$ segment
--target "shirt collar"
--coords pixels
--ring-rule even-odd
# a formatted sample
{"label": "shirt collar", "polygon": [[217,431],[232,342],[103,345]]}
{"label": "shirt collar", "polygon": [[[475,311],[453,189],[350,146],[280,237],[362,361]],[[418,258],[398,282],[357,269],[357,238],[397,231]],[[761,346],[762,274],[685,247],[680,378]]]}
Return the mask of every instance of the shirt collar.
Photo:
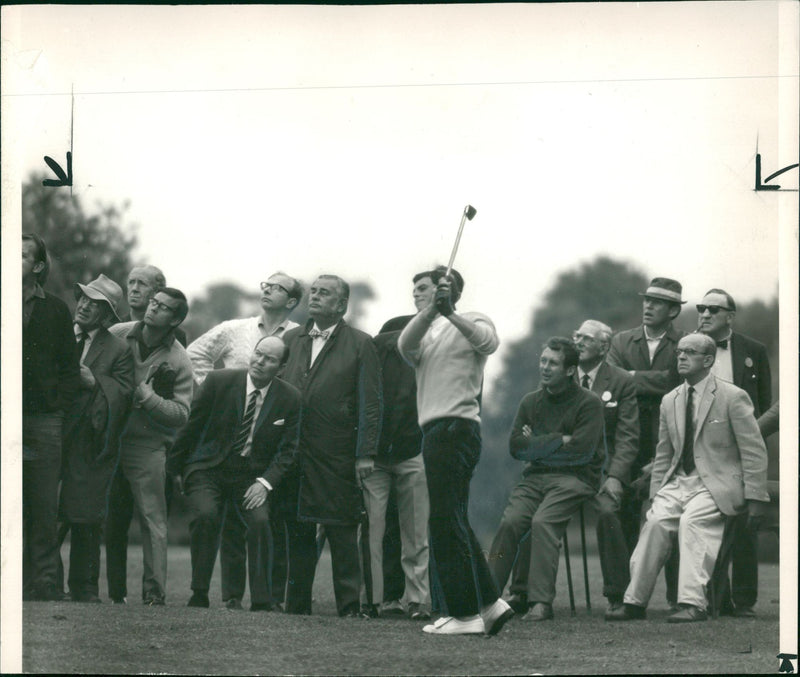
{"label": "shirt collar", "polygon": [[87,332],[86,332],[76,324],[74,324],[74,331],[76,338],[82,334],[86,334],[86,341],[91,342],[95,337],[99,330],[99,326]]}
{"label": "shirt collar", "polygon": [[591,383],[593,384],[595,382],[597,374],[602,363],[603,362],[599,362],[593,369],[588,372],[583,371],[579,365],[578,370],[579,382],[581,381],[584,375],[588,375]]}
{"label": "shirt collar", "polygon": [[328,331],[328,339],[330,337],[338,326],[341,321],[337,321],[337,322],[329,327],[325,330],[321,330],[315,322],[313,324],[311,329],[319,331]]}
{"label": "shirt collar", "polygon": [[[710,379],[710,372],[703,379],[693,386],[695,393],[698,403],[702,398],[704,394]],[[684,381],[685,394],[689,395],[688,394],[688,389],[689,385],[688,382]]]}
{"label": "shirt collar", "polygon": [[[278,334],[280,329],[280,334],[286,331],[289,321],[288,316],[278,325],[271,335],[274,336]],[[265,325],[261,316],[257,316],[257,325],[259,329],[263,330]]]}
{"label": "shirt collar", "polygon": [[271,382],[262,388],[258,389],[254,384],[251,379],[249,372],[246,377],[246,399],[249,398],[252,392],[258,390],[260,393],[262,400],[266,395],[269,389]]}
{"label": "shirt collar", "polygon": [[[128,336],[144,343],[143,332],[144,325],[143,321],[139,321],[130,332]],[[160,343],[150,347],[150,348],[154,348],[160,345],[166,348],[170,348],[175,339],[174,332],[174,327],[166,334]]]}

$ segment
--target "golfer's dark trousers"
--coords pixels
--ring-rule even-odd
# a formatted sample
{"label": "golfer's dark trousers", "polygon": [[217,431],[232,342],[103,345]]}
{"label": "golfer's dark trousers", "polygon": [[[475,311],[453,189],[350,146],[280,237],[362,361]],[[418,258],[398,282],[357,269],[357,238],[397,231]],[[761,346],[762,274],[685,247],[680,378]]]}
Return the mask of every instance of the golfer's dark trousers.
{"label": "golfer's dark trousers", "polygon": [[[219,534],[226,503],[231,503],[239,514],[231,514],[228,518],[243,519],[247,529],[246,543],[251,552],[248,570],[250,578],[251,604],[269,604],[271,596],[269,590],[270,559],[272,548],[268,501],[257,508],[246,510],[241,505],[244,494],[253,481],[254,475],[249,466],[249,459],[237,455],[230,457],[214,468],[199,470],[190,473],[186,480],[185,490],[190,516],[190,546],[192,566],[191,589],[195,591],[208,593],[217,553]],[[262,532],[267,539],[267,547],[261,550],[259,542]],[[244,560],[245,552],[239,555]]]}
{"label": "golfer's dark trousers", "polygon": [[74,600],[99,595],[98,583],[100,566],[100,551],[102,532],[102,523],[71,523],[69,566],[68,583],[70,593]]}
{"label": "golfer's dark trousers", "polygon": [[450,417],[432,420],[423,426],[422,454],[425,462],[430,501],[430,543],[435,562],[437,575],[448,613],[456,618],[477,614],[483,606],[494,603],[499,598],[499,592],[482,551],[468,521],[469,485],[481,452],[480,426],[478,422],[461,418]]}
{"label": "golfer's dark trousers", "polygon": [[[287,518],[286,525],[288,536],[288,571],[287,575],[286,612],[296,614],[310,614],[313,582],[318,558],[315,523],[300,521],[293,518]],[[334,593],[339,616],[358,611],[360,606],[359,597],[361,582],[361,568],[358,541],[358,524],[329,524],[325,523],[324,527],[327,540],[330,545]]]}
{"label": "golfer's dark trousers", "polygon": [[398,600],[402,598],[405,591],[405,575],[402,567],[401,556],[401,540],[399,516],[395,486],[391,486],[385,520],[386,527],[383,542],[383,562],[384,600],[374,600],[375,603]]}
{"label": "golfer's dark trousers", "polygon": [[59,413],[23,415],[22,515],[23,522],[23,598],[49,598],[55,593],[56,583],[58,485],[60,476],[63,416]]}

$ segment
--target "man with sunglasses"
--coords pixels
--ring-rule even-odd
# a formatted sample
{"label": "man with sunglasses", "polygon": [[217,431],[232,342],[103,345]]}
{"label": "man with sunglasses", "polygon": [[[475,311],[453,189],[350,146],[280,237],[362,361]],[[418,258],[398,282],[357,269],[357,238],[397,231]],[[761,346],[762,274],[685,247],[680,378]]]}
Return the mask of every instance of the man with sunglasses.
{"label": "man with sunglasses", "polygon": [[[193,365],[195,384],[200,386],[217,362],[221,362],[226,369],[247,369],[254,346],[264,337],[271,336],[282,338],[285,332],[299,325],[288,319],[303,297],[303,288],[300,281],[279,270],[260,284],[261,314],[252,317],[228,320],[212,328],[191,343],[186,350]],[[228,608],[239,609],[245,591],[246,575],[246,548],[247,526],[235,511],[233,504],[229,504],[222,524],[220,554],[222,597]],[[265,611],[282,602],[284,598],[286,564],[285,539],[279,535],[286,533],[278,511],[270,511],[270,517],[275,538],[273,581],[274,599],[266,604],[258,602],[250,608],[254,611]],[[265,599],[266,579],[254,581],[251,576],[250,585],[251,599]],[[266,539],[262,537],[259,542],[265,546]],[[260,561],[266,561],[263,551]]]}
{"label": "man with sunglasses", "polygon": [[[646,498],[650,469],[658,440],[658,413],[662,397],[680,383],[676,368],[675,349],[684,333],[673,325],[685,302],[682,298],[682,285],[677,280],[656,276],[642,295],[642,326],[616,333],[612,339],[607,358],[608,363],[629,372],[633,377],[639,411],[640,436],[638,453],[631,467],[631,486],[637,495],[619,513],[629,550],[635,547],[640,530],[642,501]],[[667,583],[667,599],[673,607],[676,603],[677,558],[672,558],[665,568],[665,576]]]}
{"label": "man with sunglasses", "polygon": [[672,623],[686,623],[706,620],[706,589],[720,548],[726,517],[747,512],[749,523],[764,515],[769,498],[767,491],[767,452],[757,424],[749,397],[743,390],[713,375],[711,371],[717,349],[714,340],[700,333],[682,337],[677,348],[677,370],[685,382],[664,396],[660,409],[660,434],[650,482],[651,505],[630,563],[631,581],[624,595],[624,606],[605,617],[608,621],[642,620],[659,571],[666,561],[676,535],[680,555],[678,601],[681,608],[666,619]]}
{"label": "man with sunglasses", "polygon": [[[143,320],[116,324],[109,329],[110,333],[123,339],[131,350],[134,362],[134,387],[132,409],[122,437],[119,469],[129,484],[140,521],[142,536],[143,562],[142,600],[147,606],[164,605],[167,562],[167,515],[165,491],[165,465],[167,448],[171,445],[179,429],[187,422],[192,395],[192,366],[184,348],[175,338],[174,330],[182,323],[188,312],[188,303],[183,293],[175,288],[163,287],[151,298]],[[113,530],[129,527],[115,512],[115,502],[112,495],[109,500],[106,546],[108,565],[109,595],[113,601],[124,603],[127,592],[125,564],[127,548],[120,554],[109,543],[128,543]]]}
{"label": "man with sunglasses", "polygon": [[[698,315],[698,331],[712,338],[717,346],[717,356],[711,371],[718,378],[732,383],[746,391],[753,404],[755,416],[760,417],[771,405],[771,375],[766,346],[751,338],[732,330],[736,311],[735,301],[725,290],[715,288],[708,291],[697,306]],[[728,597],[728,586],[722,591],[723,597],[722,613],[742,617],[755,617],[754,607],[757,597],[757,532],[743,529],[736,533],[733,548],[733,578],[732,601]]]}

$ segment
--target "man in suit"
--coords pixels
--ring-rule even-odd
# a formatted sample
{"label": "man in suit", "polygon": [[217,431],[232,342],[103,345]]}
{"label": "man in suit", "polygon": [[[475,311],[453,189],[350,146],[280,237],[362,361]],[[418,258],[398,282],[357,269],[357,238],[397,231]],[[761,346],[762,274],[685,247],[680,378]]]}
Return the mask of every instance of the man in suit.
{"label": "man in suit", "polygon": [[[299,325],[288,318],[302,300],[303,288],[300,281],[279,271],[260,283],[261,312],[256,316],[225,321],[211,328],[188,346],[187,352],[192,362],[195,382],[198,387],[220,361],[226,369],[247,368],[254,346],[265,336],[283,337],[283,333]],[[231,609],[240,609],[247,579],[246,550],[247,526],[233,507],[229,505],[223,517],[220,550],[222,600]],[[272,591],[275,598],[263,609],[278,608],[284,602],[286,578],[286,533],[280,512],[273,510],[270,514],[273,539],[273,572]],[[261,561],[266,561],[266,533],[261,540]],[[250,582],[252,599],[254,582],[251,577]],[[255,580],[255,586],[267,585]],[[259,577],[265,577],[267,572],[261,572]],[[259,557],[252,553],[249,557]]]}
{"label": "man in suit", "polygon": [[[167,562],[167,510],[165,490],[165,472],[166,452],[179,430],[187,422],[192,394],[192,367],[185,350],[175,337],[174,331],[182,322],[188,311],[188,303],[183,293],[176,289],[166,287],[154,293],[143,320],[116,324],[108,331],[124,340],[133,354],[135,386],[131,411],[123,435],[118,473],[122,473],[132,492],[141,527],[143,557],[142,602],[153,607],[164,605]],[[130,524],[129,512],[118,513],[114,493],[119,485],[114,481],[111,491],[106,529],[107,570],[109,595],[114,603],[125,603],[127,591],[127,534]]]}
{"label": "man in suit", "polygon": [[[771,406],[771,375],[766,346],[755,340],[732,330],[737,308],[734,299],[724,290],[715,288],[708,291],[698,305],[698,331],[712,338],[717,346],[716,358],[711,371],[717,378],[730,382],[748,392],[757,419]],[[758,574],[757,546],[758,542],[756,530],[738,529],[734,538],[732,554],[732,600],[728,598],[728,585],[723,586],[722,594],[724,598],[722,612],[741,617],[755,617],[754,607],[757,598]]]}
{"label": "man in suit", "polygon": [[606,616],[608,621],[643,619],[659,571],[667,558],[676,533],[680,555],[678,586],[679,610],[667,618],[670,623],[684,623],[706,620],[706,588],[719,551],[726,518],[747,511],[749,521],[757,521],[765,512],[769,499],[767,491],[767,451],[757,425],[749,397],[743,390],[710,374],[717,347],[712,339],[700,333],[682,337],[677,348],[677,370],[686,381],[665,396],[661,404],[659,441],[651,475],[650,495],[652,502],[630,563],[631,581],[625,593],[623,607]]}
{"label": "man in suit", "polygon": [[289,613],[310,614],[312,585],[317,561],[316,524],[323,524],[331,550],[334,590],[339,616],[360,616],[359,594],[361,583],[361,570],[358,545],[358,528],[363,512],[360,483],[373,471],[381,419],[381,394],[380,371],[375,347],[370,336],[349,326],[344,320],[349,298],[349,284],[335,275],[320,275],[309,289],[309,321],[305,327],[297,327],[283,335],[290,351],[283,377],[301,390],[303,402],[303,416],[300,433],[299,472],[294,484],[297,491],[284,493],[283,508],[287,513],[287,528],[289,536],[289,564],[286,609]]}
{"label": "man in suit", "polygon": [[[286,346],[279,337],[263,337],[251,352],[248,369],[224,369],[209,373],[193,404],[188,424],[181,430],[169,454],[168,473],[182,479],[191,516],[192,595],[187,606],[209,607],[208,594],[224,507],[232,504],[247,524],[247,538],[250,551],[251,609],[257,610],[271,603],[265,572],[270,570],[269,560],[271,556],[268,497],[295,463],[300,415],[300,394],[296,388],[275,377],[287,357]],[[266,562],[260,562],[258,542],[261,531],[267,534]],[[253,585],[263,578],[264,585]]]}
{"label": "man in suit", "polygon": [[37,234],[22,234],[22,433],[23,453],[22,476],[23,560],[23,600],[48,601],[62,599],[63,593],[56,588],[56,569],[58,487],[62,454],[62,430],[65,413],[70,410],[80,390],[80,374],[70,311],[62,300],[44,291],[42,287],[49,273],[49,262],[45,243]]}
{"label": "man in suit", "polygon": [[[646,497],[651,465],[658,440],[658,412],[662,397],[680,382],[676,368],[675,349],[684,333],[672,325],[685,302],[682,298],[682,286],[677,280],[658,276],[652,280],[645,292],[639,294],[643,297],[643,320],[641,326],[620,332],[613,337],[607,357],[608,363],[629,372],[633,377],[636,390],[640,424],[639,451],[631,467],[631,487],[634,493],[619,514],[629,550],[633,550],[638,538],[641,522],[642,504]],[[665,568],[668,601],[675,606],[677,593],[677,557],[669,561]]]}
{"label": "man in suit", "polygon": [[71,531],[69,578],[70,598],[78,602],[100,602],[98,591],[101,535],[111,480],[119,459],[121,434],[128,415],[134,385],[132,353],[123,340],[110,334],[107,327],[118,320],[117,307],[122,298],[122,290],[114,281],[102,274],[87,285],[76,284],[77,307],[74,315],[78,355],[80,360],[81,387],[79,397],[65,418],[64,429],[60,519],[63,523],[62,532]]}
{"label": "man in suit", "polygon": [[[632,377],[626,372],[609,364],[605,359],[613,331],[608,326],[596,320],[585,320],[572,337],[579,354],[577,374],[578,383],[599,396],[603,405],[605,457],[603,474],[599,491],[591,503],[597,514],[596,532],[604,584],[603,593],[607,598],[609,612],[621,606],[623,594],[629,582],[628,563],[630,554],[619,517],[620,510],[631,498],[631,492],[626,490],[630,480],[630,469],[638,451],[639,430],[636,394]],[[530,566],[530,547],[521,547],[515,562],[509,604],[522,610],[522,604],[527,605],[527,573]]]}

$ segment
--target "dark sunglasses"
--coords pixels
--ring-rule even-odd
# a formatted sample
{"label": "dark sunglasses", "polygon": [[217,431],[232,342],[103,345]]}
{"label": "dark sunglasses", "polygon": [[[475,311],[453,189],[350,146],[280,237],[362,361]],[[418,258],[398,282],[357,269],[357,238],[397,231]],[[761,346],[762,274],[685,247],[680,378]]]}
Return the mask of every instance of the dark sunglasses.
{"label": "dark sunglasses", "polygon": [[722,310],[729,311],[730,313],[731,309],[726,307],[715,305],[709,305],[697,304],[696,307],[698,313],[703,314],[707,309],[710,314],[715,315]]}

